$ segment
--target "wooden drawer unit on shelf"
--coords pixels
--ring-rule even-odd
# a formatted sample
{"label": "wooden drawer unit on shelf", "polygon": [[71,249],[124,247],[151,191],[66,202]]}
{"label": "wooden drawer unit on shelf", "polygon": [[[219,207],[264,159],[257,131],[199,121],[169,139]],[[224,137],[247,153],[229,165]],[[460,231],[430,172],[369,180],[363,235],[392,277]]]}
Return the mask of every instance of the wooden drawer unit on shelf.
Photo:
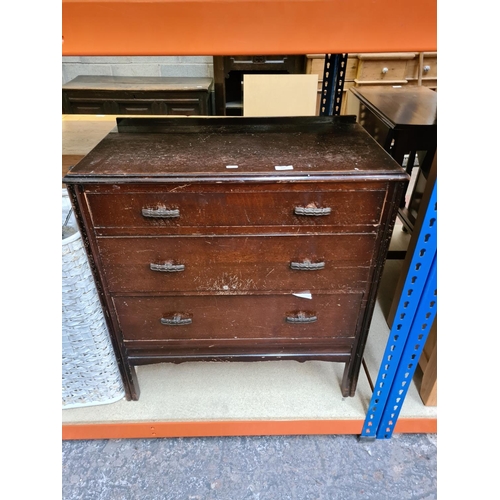
{"label": "wooden drawer unit on shelf", "polygon": [[420,85],[428,87],[433,90],[437,90],[437,52],[424,52],[419,54],[415,59],[408,61],[405,78],[408,82],[408,85]]}
{"label": "wooden drawer unit on shelf", "polygon": [[[353,53],[348,55],[345,71],[341,111],[341,115],[359,114],[359,103],[348,90],[353,87],[365,87],[377,85],[398,86],[410,86],[414,85],[425,86],[437,91],[437,52],[414,53],[404,52],[402,53]],[[324,69],[325,54],[307,54],[306,73],[318,74],[319,79],[318,84],[317,113],[319,116]]]}
{"label": "wooden drawer unit on shelf", "polygon": [[81,75],[62,86],[62,114],[100,114],[123,115],[211,115],[211,93],[213,86],[212,78],[170,77],[125,77]]}
{"label": "wooden drawer unit on shelf", "polygon": [[96,280],[129,399],[139,399],[139,387],[134,367],[141,364],[188,361],[321,360],[346,363],[341,389],[344,396],[354,395],[378,286],[399,202],[409,177],[351,117],[263,118],[224,118],[118,119],[118,133],[111,133],[62,179],[68,187]]}
{"label": "wooden drawer unit on shelf", "polygon": [[358,62],[357,72],[354,81],[357,85],[379,85],[383,84],[394,85],[403,85],[407,83],[406,76],[406,68],[409,61],[415,60],[417,53],[382,53],[364,54],[357,54]]}

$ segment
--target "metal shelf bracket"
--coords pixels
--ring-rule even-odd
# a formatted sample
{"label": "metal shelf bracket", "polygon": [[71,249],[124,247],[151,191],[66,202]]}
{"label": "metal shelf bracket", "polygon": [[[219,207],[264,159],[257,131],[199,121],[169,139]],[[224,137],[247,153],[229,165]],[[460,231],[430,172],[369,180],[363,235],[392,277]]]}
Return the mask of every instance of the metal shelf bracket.
{"label": "metal shelf bracket", "polygon": [[320,116],[340,116],[347,60],[348,54],[344,53],[342,54],[325,54],[325,59],[320,107]]}

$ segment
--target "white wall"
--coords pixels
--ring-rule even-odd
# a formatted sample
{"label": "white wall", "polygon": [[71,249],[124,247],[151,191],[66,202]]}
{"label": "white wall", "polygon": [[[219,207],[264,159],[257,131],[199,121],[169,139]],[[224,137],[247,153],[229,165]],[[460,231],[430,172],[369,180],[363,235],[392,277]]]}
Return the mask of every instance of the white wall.
{"label": "white wall", "polygon": [[167,76],[190,77],[213,77],[213,58],[209,56],[154,56],[148,57],[144,56],[97,57],[83,56],[75,57],[62,57],[62,85],[79,75],[138,76]]}

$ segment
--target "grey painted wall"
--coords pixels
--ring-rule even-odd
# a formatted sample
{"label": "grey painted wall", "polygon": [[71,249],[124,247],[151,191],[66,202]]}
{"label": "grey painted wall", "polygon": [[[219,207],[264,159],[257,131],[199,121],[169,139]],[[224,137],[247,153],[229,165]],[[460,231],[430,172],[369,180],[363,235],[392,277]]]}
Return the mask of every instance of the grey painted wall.
{"label": "grey painted wall", "polygon": [[138,76],[146,76],[213,77],[213,58],[209,56],[162,56],[148,57],[144,56],[100,57],[82,56],[78,57],[62,57],[62,85],[79,75]]}

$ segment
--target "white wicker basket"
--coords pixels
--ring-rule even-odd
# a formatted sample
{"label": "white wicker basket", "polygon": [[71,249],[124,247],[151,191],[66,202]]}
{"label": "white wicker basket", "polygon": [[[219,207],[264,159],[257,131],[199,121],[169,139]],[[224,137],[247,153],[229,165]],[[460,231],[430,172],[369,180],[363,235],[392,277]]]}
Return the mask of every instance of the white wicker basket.
{"label": "white wicker basket", "polygon": [[[78,232],[62,240],[62,409],[111,403],[119,400],[126,396],[95,284],[80,233]],[[71,208],[67,191],[63,189],[62,193],[63,209],[63,224]],[[76,221],[73,214],[67,224],[77,229]]]}

